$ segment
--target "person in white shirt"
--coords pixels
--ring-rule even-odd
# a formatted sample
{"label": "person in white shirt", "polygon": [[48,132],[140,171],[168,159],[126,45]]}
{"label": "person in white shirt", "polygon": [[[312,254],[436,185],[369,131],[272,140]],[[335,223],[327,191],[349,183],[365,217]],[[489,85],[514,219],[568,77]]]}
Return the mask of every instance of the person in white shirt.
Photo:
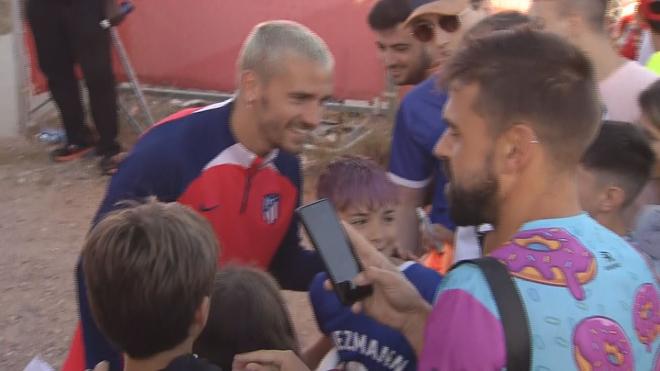
{"label": "person in white shirt", "polygon": [[637,102],[638,94],[659,77],[654,74],[635,61],[630,61],[619,55],[613,48],[606,29],[605,21],[607,2],[598,0],[546,0],[544,1],[533,1],[529,14],[543,21],[545,30],[565,37],[587,54],[594,66],[599,85],[600,95],[604,105],[603,119],[636,123],[639,119],[641,114]]}

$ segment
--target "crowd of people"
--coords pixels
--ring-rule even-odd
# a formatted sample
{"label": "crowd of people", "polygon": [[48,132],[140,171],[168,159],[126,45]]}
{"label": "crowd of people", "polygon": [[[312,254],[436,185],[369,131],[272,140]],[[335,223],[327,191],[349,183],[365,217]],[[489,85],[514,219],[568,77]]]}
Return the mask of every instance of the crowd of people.
{"label": "crowd of people", "polygon": [[[324,103],[332,96],[334,59],[324,41],[305,26],[291,21],[267,21],[256,26],[245,40],[238,59],[236,96],[225,102],[179,112],[159,122],[140,138],[113,176],[85,244],[76,271],[80,320],[64,370],[287,370],[655,370],[660,369],[660,300],[658,274],[660,258],[660,82],[650,59],[649,68],[620,54],[610,34],[606,0],[536,0],[527,14],[510,11],[493,13],[486,0],[377,0],[366,19],[386,71],[395,85],[415,85],[402,100],[395,117],[388,167],[355,153],[334,158],[319,176],[315,195],[333,203],[364,269],[354,283],[373,286],[373,294],[347,308],[333,292],[319,255],[301,245],[296,207],[300,206],[302,177],[299,153],[321,120]],[[322,336],[305,348],[296,337],[281,289],[307,291]],[[652,31],[660,24],[660,0],[640,0],[640,16]],[[489,261],[505,268],[506,280],[496,282],[482,265]],[[449,256],[449,264],[436,266],[424,258],[435,254]],[[420,228],[419,208],[428,209],[431,228]],[[67,151],[90,147],[72,135]],[[506,302],[501,300],[503,281],[513,285]]]}

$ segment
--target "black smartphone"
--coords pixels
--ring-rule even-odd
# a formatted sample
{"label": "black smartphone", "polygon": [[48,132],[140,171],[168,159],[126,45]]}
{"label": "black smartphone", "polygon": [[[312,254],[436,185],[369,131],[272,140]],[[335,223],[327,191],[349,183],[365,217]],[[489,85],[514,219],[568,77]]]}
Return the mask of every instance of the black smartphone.
{"label": "black smartphone", "polygon": [[335,209],[327,199],[322,199],[313,203],[298,208],[297,212],[311,240],[321,257],[332,282],[336,293],[342,305],[349,305],[368,296],[372,293],[372,286],[357,286],[352,281],[363,269],[350,241],[339,221]]}

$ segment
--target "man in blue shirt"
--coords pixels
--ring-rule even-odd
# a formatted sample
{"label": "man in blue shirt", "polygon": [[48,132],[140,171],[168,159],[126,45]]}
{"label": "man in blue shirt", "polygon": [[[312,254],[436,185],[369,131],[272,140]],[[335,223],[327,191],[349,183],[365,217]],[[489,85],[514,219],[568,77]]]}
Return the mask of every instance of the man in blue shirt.
{"label": "man in blue shirt", "polygon": [[[444,194],[446,180],[439,162],[432,154],[434,145],[445,130],[444,122],[439,124],[447,94],[437,88],[435,72],[442,68],[442,63],[456,46],[464,31],[484,16],[480,1],[470,3],[466,0],[445,0],[430,2],[418,6],[406,21],[391,16],[390,22],[374,22],[380,5],[393,1],[381,0],[373,9],[369,19],[371,27],[379,38],[385,31],[377,29],[387,26],[390,34],[397,32],[409,38],[416,38],[411,43],[421,43],[427,63],[416,66],[418,70],[413,72],[414,66],[409,66],[407,77],[420,77],[425,80],[402,79],[397,69],[391,68],[384,52],[384,61],[395,83],[401,85],[414,83],[419,84],[404,97],[398,110],[393,135],[389,171],[390,179],[398,186],[401,205],[398,212],[398,240],[399,246],[415,251],[420,245],[418,224],[414,209],[424,205],[427,193],[433,192],[433,203],[430,219],[434,226],[434,235],[430,237],[438,241],[453,241],[453,233],[454,225],[448,215],[447,204]],[[456,22],[455,27],[447,30],[439,26],[439,19],[450,19]]]}

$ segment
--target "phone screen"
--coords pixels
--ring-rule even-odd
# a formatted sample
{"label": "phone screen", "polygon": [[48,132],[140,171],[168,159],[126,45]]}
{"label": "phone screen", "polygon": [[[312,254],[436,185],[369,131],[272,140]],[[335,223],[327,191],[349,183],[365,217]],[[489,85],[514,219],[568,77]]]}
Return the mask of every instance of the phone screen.
{"label": "phone screen", "polygon": [[311,239],[325,263],[331,277],[335,283],[341,283],[353,280],[358,275],[361,270],[356,258],[353,253],[351,246],[343,229],[339,222],[334,209],[330,202],[326,200],[321,200],[311,204],[300,208],[299,213],[303,221],[305,227],[309,234]]}

